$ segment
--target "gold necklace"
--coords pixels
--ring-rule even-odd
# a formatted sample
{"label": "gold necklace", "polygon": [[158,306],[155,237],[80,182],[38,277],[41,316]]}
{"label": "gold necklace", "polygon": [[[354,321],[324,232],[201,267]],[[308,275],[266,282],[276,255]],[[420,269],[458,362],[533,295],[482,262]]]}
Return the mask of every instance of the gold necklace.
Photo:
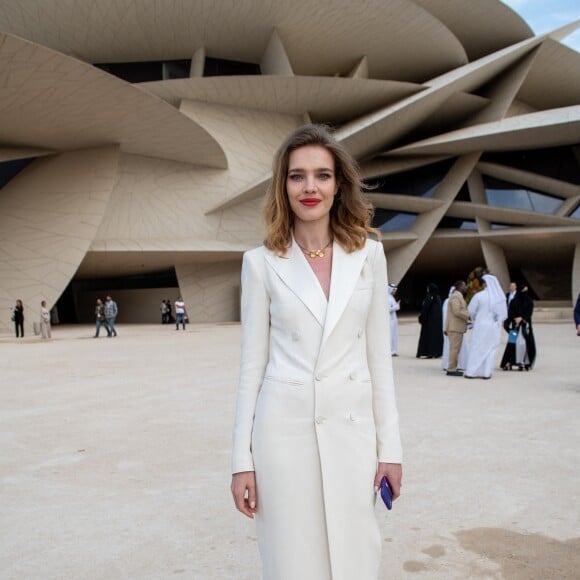
{"label": "gold necklace", "polygon": [[296,242],[303,252],[303,253],[307,255],[311,258],[323,258],[325,255],[325,250],[331,245],[333,240],[332,241],[332,237],[329,242],[323,248],[315,250],[309,250],[300,245],[298,242]]}

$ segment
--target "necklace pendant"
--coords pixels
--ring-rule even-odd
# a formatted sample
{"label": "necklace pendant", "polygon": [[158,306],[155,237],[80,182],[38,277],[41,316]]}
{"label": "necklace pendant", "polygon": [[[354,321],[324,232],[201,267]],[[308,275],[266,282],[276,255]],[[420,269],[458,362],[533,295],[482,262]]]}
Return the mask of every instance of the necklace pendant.
{"label": "necklace pendant", "polygon": [[324,251],[320,249],[316,251],[316,256],[320,258],[323,258],[325,255]]}

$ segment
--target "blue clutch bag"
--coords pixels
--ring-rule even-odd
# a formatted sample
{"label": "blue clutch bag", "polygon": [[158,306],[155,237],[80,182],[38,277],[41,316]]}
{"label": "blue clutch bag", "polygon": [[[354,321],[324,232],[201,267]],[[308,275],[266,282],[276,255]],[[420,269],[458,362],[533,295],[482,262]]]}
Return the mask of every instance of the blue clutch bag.
{"label": "blue clutch bag", "polygon": [[381,497],[384,503],[388,510],[392,510],[392,492],[387,480],[384,476],[381,481],[380,488]]}

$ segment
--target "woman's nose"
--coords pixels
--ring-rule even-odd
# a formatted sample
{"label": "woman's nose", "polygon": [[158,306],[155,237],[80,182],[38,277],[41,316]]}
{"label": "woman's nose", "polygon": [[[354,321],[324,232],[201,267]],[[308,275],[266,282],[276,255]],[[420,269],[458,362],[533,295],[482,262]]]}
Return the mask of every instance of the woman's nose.
{"label": "woman's nose", "polygon": [[313,191],[316,189],[316,185],[315,181],[314,176],[306,176],[304,182],[304,187],[306,191]]}

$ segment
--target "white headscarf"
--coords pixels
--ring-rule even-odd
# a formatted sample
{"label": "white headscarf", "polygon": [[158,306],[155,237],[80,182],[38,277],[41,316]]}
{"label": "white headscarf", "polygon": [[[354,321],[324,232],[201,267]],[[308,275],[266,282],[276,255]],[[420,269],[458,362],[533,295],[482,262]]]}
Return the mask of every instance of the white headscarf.
{"label": "white headscarf", "polygon": [[454,293],[456,289],[454,285],[452,285],[449,290],[448,297],[449,299],[453,293]]}
{"label": "white headscarf", "polygon": [[490,308],[496,321],[503,322],[507,317],[507,308],[505,296],[496,277],[490,274],[487,274],[482,276],[486,284],[486,290],[490,298]]}

